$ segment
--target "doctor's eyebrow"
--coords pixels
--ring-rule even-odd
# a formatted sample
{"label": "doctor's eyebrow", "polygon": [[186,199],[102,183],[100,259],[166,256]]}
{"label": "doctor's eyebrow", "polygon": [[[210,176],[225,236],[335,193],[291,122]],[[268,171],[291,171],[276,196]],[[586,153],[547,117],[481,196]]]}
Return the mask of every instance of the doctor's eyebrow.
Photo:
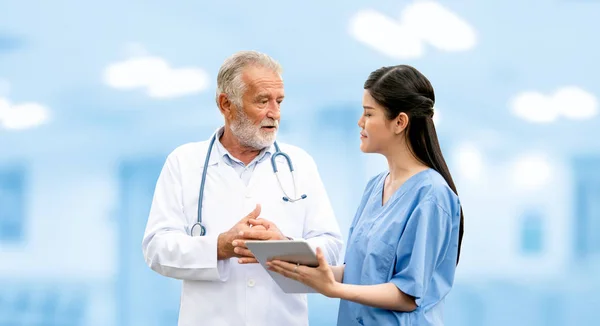
{"label": "doctor's eyebrow", "polygon": [[257,100],[268,99],[269,97],[270,96],[266,93],[260,93],[255,96],[256,101]]}
{"label": "doctor's eyebrow", "polygon": [[[259,93],[255,98],[257,100],[259,100],[268,99],[272,97],[267,93]],[[282,100],[286,97],[282,95],[283,96],[278,96],[276,99],[280,101],[284,101]]]}
{"label": "doctor's eyebrow", "polygon": [[369,109],[373,110],[376,109],[370,106],[363,106],[364,109],[367,110]]}

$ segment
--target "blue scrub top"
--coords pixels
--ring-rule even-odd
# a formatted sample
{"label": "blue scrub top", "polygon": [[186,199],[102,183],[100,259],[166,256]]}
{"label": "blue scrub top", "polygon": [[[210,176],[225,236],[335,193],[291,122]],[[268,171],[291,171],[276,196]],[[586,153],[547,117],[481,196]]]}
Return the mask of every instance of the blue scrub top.
{"label": "blue scrub top", "polygon": [[438,172],[432,169],[427,169],[412,176],[382,205],[384,181],[389,172],[383,172],[369,180],[351,226],[346,250],[343,283],[362,285],[373,285],[391,282],[403,292],[416,298],[417,309],[411,312],[400,312],[370,307],[341,299],[338,320],[338,326],[365,325],[443,325],[443,303],[453,284],[457,258],[460,215],[460,201]]}

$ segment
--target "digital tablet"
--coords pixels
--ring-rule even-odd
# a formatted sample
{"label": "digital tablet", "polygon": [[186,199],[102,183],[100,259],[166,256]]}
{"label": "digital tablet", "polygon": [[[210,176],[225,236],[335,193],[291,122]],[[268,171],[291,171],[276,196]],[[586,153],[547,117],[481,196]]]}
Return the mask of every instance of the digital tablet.
{"label": "digital tablet", "polygon": [[246,245],[253,254],[257,260],[267,271],[284,292],[289,293],[316,293],[316,291],[300,282],[286,277],[278,273],[268,270],[267,262],[276,259],[292,263],[314,267],[318,266],[318,261],[316,254],[307,242],[303,240],[270,240],[266,241],[258,240],[246,240]]}

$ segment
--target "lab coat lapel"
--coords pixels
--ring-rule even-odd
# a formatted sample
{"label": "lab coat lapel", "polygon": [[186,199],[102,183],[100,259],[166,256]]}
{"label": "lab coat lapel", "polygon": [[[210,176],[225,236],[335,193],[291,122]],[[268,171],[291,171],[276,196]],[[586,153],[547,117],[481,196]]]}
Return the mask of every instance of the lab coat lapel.
{"label": "lab coat lapel", "polygon": [[266,160],[257,164],[250,178],[246,191],[249,192],[254,192],[261,184],[266,182],[269,177],[269,173],[272,173],[269,158],[266,159]]}
{"label": "lab coat lapel", "polygon": [[239,202],[244,199],[245,187],[242,181],[233,169],[220,159],[217,159],[210,167],[207,176],[203,204],[203,221],[207,229],[207,235],[212,235],[221,233],[226,231],[230,228],[245,215],[252,210]]}
{"label": "lab coat lapel", "polygon": [[[274,222],[285,235],[295,237],[301,237],[303,234],[304,214],[305,206],[303,201],[293,203],[285,202],[283,199],[284,194],[281,189],[274,172],[269,158],[267,160],[258,165],[252,176],[247,191],[248,195],[255,199],[257,203],[261,204],[262,208],[260,217]],[[282,185],[290,196],[294,196],[293,185],[290,171],[285,158],[278,156],[276,161]]]}

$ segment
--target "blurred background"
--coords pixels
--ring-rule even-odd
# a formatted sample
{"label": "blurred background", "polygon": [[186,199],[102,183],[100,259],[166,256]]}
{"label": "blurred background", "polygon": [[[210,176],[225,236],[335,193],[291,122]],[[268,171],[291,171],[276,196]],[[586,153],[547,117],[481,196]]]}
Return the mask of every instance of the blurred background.
{"label": "blurred background", "polygon": [[[429,78],[436,90],[435,120],[442,147],[461,196],[465,217],[465,236],[454,288],[445,301],[447,326],[512,325],[597,325],[600,293],[600,121],[598,117],[600,89],[599,47],[600,2],[591,0],[465,1],[231,1],[227,2],[175,1],[20,1],[0,0],[0,325],[176,326],[181,282],[153,273],[142,260],[141,241],[156,181],[167,154],[180,144],[207,139],[223,122],[214,102],[216,74],[224,59],[238,50],[253,49],[268,53],[283,64],[286,89],[279,139],[302,147],[315,157],[346,240],[348,228],[367,180],[387,167],[382,157],[362,154],[358,147],[363,82],[371,71],[385,65],[412,64]],[[318,295],[309,295],[310,325],[335,325],[339,301]]]}

